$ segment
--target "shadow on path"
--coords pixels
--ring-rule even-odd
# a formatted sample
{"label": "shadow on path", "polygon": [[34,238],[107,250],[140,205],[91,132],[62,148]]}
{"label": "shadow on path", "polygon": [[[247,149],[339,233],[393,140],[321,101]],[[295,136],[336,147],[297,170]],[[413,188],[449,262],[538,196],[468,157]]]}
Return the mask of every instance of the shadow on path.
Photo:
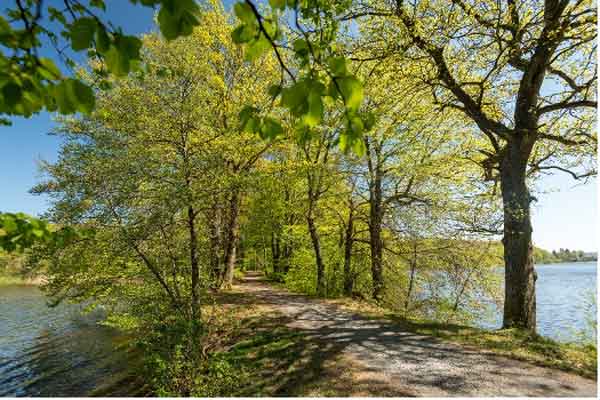
{"label": "shadow on path", "polygon": [[261,385],[276,384],[280,395],[301,394],[304,387],[327,381],[328,387],[319,390],[326,395],[347,396],[357,395],[410,396],[495,396],[596,397],[596,382],[579,376],[491,354],[406,331],[391,321],[367,319],[316,299],[269,287],[258,273],[250,273],[234,288],[244,293],[231,293],[220,296],[220,304],[254,304],[272,307],[281,315],[261,320],[262,340],[280,345],[267,346],[268,350],[256,355],[256,359],[277,359],[281,362],[275,375],[254,385],[251,389],[258,393]]}

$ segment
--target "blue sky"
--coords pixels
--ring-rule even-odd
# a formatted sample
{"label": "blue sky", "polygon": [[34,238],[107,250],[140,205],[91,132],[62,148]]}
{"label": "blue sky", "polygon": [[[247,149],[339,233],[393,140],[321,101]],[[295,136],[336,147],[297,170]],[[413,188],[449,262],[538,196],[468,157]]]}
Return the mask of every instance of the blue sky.
{"label": "blue sky", "polygon": [[[51,116],[47,113],[42,113],[29,119],[13,118],[13,125],[9,127],[0,126],[0,211],[11,212],[20,211],[35,215],[44,212],[48,206],[47,198],[28,194],[29,189],[39,181],[38,160],[56,161],[60,142],[57,137],[48,135],[54,125]],[[561,248],[579,249],[591,252],[597,250],[598,227],[597,187],[595,179],[583,186],[564,174],[556,174],[542,179],[538,186],[547,193],[538,194],[538,202],[534,203],[533,212],[534,241],[536,245],[549,250]],[[153,27],[153,10],[145,8],[132,6],[129,2],[121,0],[110,0],[106,2],[111,13],[107,16],[116,26],[126,26],[126,32],[135,34],[149,31]]]}

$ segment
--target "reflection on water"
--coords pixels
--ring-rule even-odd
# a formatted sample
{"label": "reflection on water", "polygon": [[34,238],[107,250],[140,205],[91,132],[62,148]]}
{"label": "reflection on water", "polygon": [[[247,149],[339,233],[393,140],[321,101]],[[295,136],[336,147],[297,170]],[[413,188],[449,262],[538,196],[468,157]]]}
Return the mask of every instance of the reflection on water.
{"label": "reflection on water", "polygon": [[[569,263],[537,265],[536,269],[538,277],[536,284],[537,322],[538,334],[558,340],[567,341],[577,340],[578,333],[589,328],[586,324],[586,314],[591,312],[596,316],[596,303],[591,310],[586,311],[586,305],[591,301],[590,294],[596,292],[597,266],[595,262]],[[497,319],[491,324],[482,322],[482,326],[488,328],[500,328],[502,321],[502,313],[499,309],[495,314]]]}
{"label": "reflection on water", "polygon": [[133,396],[142,394],[143,388],[135,379],[135,358],[124,346],[125,338],[113,329],[98,325],[99,313],[82,315],[80,306],[64,304],[54,308],[47,308],[43,294],[36,287],[12,285],[0,287],[0,396],[81,396],[97,394],[108,396]]}

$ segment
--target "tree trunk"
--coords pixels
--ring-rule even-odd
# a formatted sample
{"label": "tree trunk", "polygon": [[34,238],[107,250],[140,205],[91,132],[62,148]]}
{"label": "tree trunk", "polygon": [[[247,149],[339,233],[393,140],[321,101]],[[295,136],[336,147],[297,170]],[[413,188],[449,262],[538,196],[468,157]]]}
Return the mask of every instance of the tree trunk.
{"label": "tree trunk", "polygon": [[317,270],[317,295],[321,296],[325,296],[325,286],[324,273],[325,269],[321,253],[320,242],[320,238],[312,215],[312,211],[309,211],[309,215],[307,217],[307,223],[315,255]]}
{"label": "tree trunk", "polygon": [[279,235],[272,231],[271,236],[271,247],[272,257],[273,273],[277,273],[281,272],[281,264],[280,239]]}
{"label": "tree trunk", "polygon": [[225,256],[225,272],[223,282],[224,288],[230,288],[233,283],[233,277],[236,260],[236,255],[237,243],[239,239],[239,219],[240,197],[238,190],[233,190],[230,200],[229,220]]}
{"label": "tree trunk", "polygon": [[382,205],[381,182],[379,174],[376,174],[374,181],[371,188],[369,201],[370,205],[369,225],[371,260],[371,268],[373,289],[372,296],[377,301],[381,300],[383,288],[383,269],[382,262],[383,244],[381,236],[382,222]]}
{"label": "tree trunk", "polygon": [[200,316],[200,302],[198,290],[199,290],[199,270],[197,248],[197,239],[195,225],[195,212],[192,206],[188,206],[188,224],[190,243],[190,253],[191,275],[191,291],[192,303],[191,305],[192,319],[197,320]]}
{"label": "tree trunk", "polygon": [[223,273],[221,268],[222,264],[222,258],[221,254],[222,244],[222,217],[221,208],[216,205],[214,205],[208,214],[209,221],[209,255],[210,269],[211,285],[213,288],[217,288],[221,286]]}
{"label": "tree trunk", "polygon": [[526,182],[526,176],[527,160],[532,147],[519,138],[510,141],[505,149],[501,163],[501,185],[504,214],[504,236],[502,241],[504,246],[505,276],[505,295],[503,328],[517,327],[535,331],[536,325],[536,307],[535,282],[537,278],[533,260],[532,229],[530,214],[530,205],[531,199]]}
{"label": "tree trunk", "polygon": [[407,314],[410,303],[414,286],[414,283],[417,265],[417,246],[416,241],[413,245],[413,253],[411,259],[410,265],[410,269],[409,284],[405,301],[404,308],[405,313]]}
{"label": "tree trunk", "polygon": [[283,254],[284,264],[283,268],[284,272],[286,275],[290,268],[292,252],[292,247],[287,241],[284,243]]}
{"label": "tree trunk", "polygon": [[344,294],[349,297],[352,293],[354,284],[354,277],[352,273],[352,267],[351,263],[352,255],[352,250],[354,238],[353,234],[354,230],[353,222],[354,222],[353,208],[351,207],[349,211],[349,215],[346,227],[344,242]]}

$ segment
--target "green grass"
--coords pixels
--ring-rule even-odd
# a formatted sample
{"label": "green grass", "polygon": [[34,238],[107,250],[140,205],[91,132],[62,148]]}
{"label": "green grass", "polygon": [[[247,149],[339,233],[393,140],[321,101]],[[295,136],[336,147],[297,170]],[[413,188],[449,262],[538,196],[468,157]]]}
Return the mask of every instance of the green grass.
{"label": "green grass", "polygon": [[407,331],[439,338],[452,342],[472,346],[514,359],[531,362],[537,365],[554,368],[575,373],[581,376],[597,380],[597,347],[591,344],[565,343],[558,342],[527,331],[515,329],[486,330],[468,326],[449,324],[419,319],[406,318],[390,311],[372,305],[349,300],[341,300],[336,302],[344,307],[360,314],[368,318],[387,319]]}
{"label": "green grass", "polygon": [[26,284],[25,280],[19,276],[4,275],[0,275],[0,286],[15,285]]}

